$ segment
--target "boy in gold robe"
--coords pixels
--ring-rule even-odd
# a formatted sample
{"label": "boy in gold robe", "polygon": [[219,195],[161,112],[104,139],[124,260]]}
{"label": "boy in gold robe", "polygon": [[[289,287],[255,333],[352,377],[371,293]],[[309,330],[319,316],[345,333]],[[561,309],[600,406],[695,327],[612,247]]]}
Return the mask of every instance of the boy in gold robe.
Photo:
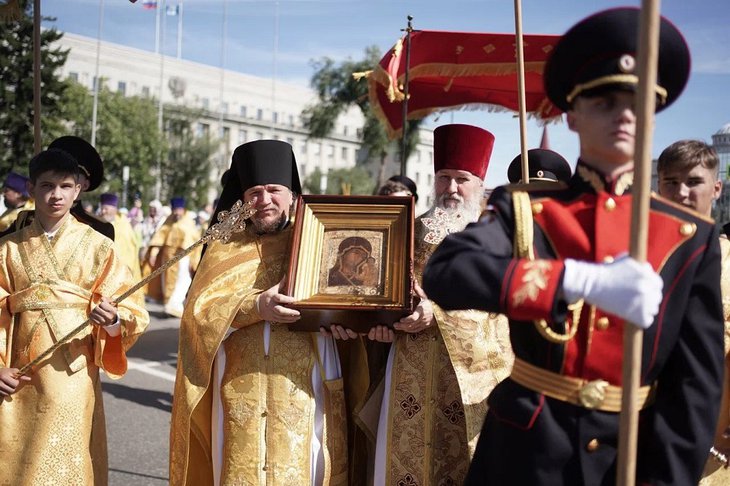
{"label": "boy in gold robe", "polygon": [[[116,257],[111,241],[69,215],[70,209],[80,190],[77,161],[61,150],[49,149],[31,159],[29,191],[36,201],[35,219],[31,224],[0,240],[0,426],[0,457],[4,458],[0,472],[0,484],[29,485],[42,484],[84,484],[105,485],[107,481],[107,457],[104,416],[99,372],[102,368],[112,378],[120,378],[127,370],[126,351],[148,324],[149,318],[139,299],[131,298],[117,305],[110,300],[133,284],[128,270]],[[18,370],[88,318],[93,323],[23,376],[18,376]]]}

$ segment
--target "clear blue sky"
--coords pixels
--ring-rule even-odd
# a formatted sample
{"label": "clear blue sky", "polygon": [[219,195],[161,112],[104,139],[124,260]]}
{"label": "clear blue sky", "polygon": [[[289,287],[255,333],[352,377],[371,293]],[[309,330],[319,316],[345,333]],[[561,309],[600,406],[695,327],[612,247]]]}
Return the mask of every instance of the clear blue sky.
{"label": "clear blue sky", "polygon": [[[365,46],[376,45],[384,52],[397,40],[409,14],[414,17],[413,24],[416,29],[487,32],[514,32],[513,2],[509,0],[420,0],[414,1],[380,0],[228,0],[225,4],[227,15],[225,68],[270,78],[276,69],[277,79],[306,86],[313,71],[310,61],[327,56],[337,60],[361,58]],[[676,24],[686,37],[693,56],[692,76],[680,100],[657,116],[653,150],[655,157],[667,145],[681,138],[699,138],[709,142],[711,135],[730,120],[730,2],[726,0],[663,0],[662,13]],[[184,0],[182,57],[186,59],[216,66],[221,66],[224,1],[220,0]],[[602,9],[617,6],[638,6],[640,1],[590,0],[522,0],[524,33],[560,34],[581,18]],[[102,40],[154,51],[155,44],[155,11],[142,9],[142,0],[134,4],[126,0],[105,0]],[[504,168],[519,151],[518,120],[506,113],[461,112],[443,114],[428,121],[432,125],[455,122],[482,126],[495,134],[496,142],[488,177],[490,185],[505,182]],[[97,37],[100,0],[42,0],[42,13],[57,19],[44,25],[91,37]],[[562,124],[549,126],[550,145],[572,162],[578,155],[577,138]],[[165,53],[175,56],[178,18],[168,15],[164,43]],[[542,128],[531,122],[528,126],[528,147],[538,146]],[[275,66],[273,52],[278,10],[278,47]],[[173,7],[179,2],[167,1]]]}

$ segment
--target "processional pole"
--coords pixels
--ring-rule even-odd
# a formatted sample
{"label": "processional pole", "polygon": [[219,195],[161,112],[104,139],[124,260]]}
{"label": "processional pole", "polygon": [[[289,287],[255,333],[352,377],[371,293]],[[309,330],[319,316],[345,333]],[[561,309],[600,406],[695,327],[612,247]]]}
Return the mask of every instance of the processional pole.
{"label": "processional pole", "polygon": [[[657,78],[658,53],[660,14],[660,0],[642,0],[638,46],[638,71],[639,79],[636,109],[637,124],[634,157],[634,182],[632,188],[632,216],[630,250],[630,256],[640,262],[646,262],[650,195],[651,163],[651,154],[656,98],[654,94]],[[631,486],[635,485],[639,410],[638,397],[640,379],[643,330],[637,326],[628,325],[624,326],[622,383],[623,388],[620,420],[617,477],[617,486]]]}
{"label": "processional pole", "polygon": [[408,22],[405,30],[406,34],[405,41],[405,67],[403,91],[404,95],[402,106],[402,118],[403,124],[402,128],[401,151],[401,160],[400,175],[406,176],[407,157],[406,153],[407,141],[407,120],[409,93],[409,72],[410,60],[411,34],[413,30],[412,25],[413,16],[408,15],[407,18]]}
{"label": "processional pole", "polygon": [[518,86],[519,119],[522,173],[522,183],[529,183],[529,166],[527,146],[526,111],[525,80],[524,46],[522,28],[522,15],[521,0],[514,0],[516,41],[515,45],[517,64]]}
{"label": "processional pole", "polygon": [[41,15],[41,9],[40,0],[34,0],[33,5],[33,116],[34,154],[38,154],[41,150],[42,146],[41,119],[41,37],[40,33]]}

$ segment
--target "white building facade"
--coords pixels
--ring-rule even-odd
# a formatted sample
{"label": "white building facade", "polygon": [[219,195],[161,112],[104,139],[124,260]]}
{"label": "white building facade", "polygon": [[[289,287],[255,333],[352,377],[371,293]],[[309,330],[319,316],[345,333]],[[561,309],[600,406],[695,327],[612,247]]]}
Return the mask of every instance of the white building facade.
{"label": "white building facade", "polygon": [[[101,42],[99,52],[99,76],[108,88],[128,96],[148,96],[159,100],[160,95],[164,104],[178,104],[202,110],[203,115],[197,122],[196,130],[201,135],[216,135],[224,142],[214,163],[215,173],[211,174],[211,180],[217,181],[230,163],[231,154],[237,146],[248,141],[263,139],[276,139],[288,142],[293,146],[302,180],[316,168],[325,173],[332,169],[352,168],[360,158],[360,135],[364,119],[358,108],[351,108],[339,118],[331,135],[322,139],[311,139],[301,120],[301,113],[307,107],[317,102],[316,93],[309,88],[245,74],[107,42]],[[93,91],[96,70],[97,40],[65,32],[58,45],[69,50],[69,56],[60,76],[70,78]],[[421,141],[408,162],[407,175],[417,183],[420,195],[417,214],[426,209],[431,202],[429,195],[433,184],[433,136],[431,130],[421,130]],[[391,161],[385,176],[397,174],[399,166]],[[375,167],[370,173],[378,174]]]}

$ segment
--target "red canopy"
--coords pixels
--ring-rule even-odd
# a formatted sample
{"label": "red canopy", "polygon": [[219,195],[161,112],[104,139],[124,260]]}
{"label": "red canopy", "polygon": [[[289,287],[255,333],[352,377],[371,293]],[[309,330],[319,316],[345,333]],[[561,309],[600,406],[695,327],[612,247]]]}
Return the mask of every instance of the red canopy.
{"label": "red canopy", "polygon": [[[409,83],[408,119],[420,119],[436,111],[473,104],[487,104],[490,110],[519,110],[515,34],[470,33],[433,31],[413,31],[411,37]],[[402,88],[405,78],[406,54],[404,37],[386,54],[375,69],[368,74],[370,105],[385,124],[390,137],[399,137],[402,129],[402,102],[404,95]],[[560,36],[552,35],[524,35],[526,111],[542,119],[554,118],[562,113],[547,98],[543,88],[542,75],[546,59]]]}

